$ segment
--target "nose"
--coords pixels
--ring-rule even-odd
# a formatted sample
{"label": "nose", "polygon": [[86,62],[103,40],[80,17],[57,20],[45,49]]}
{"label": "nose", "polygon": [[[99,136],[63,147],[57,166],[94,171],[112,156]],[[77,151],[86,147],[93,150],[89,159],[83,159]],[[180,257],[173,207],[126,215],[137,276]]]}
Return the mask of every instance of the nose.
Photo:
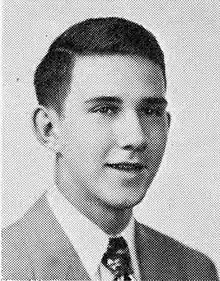
{"label": "nose", "polygon": [[146,147],[145,139],[145,135],[138,114],[134,111],[136,110],[128,110],[123,114],[122,114],[118,120],[116,122],[115,127],[115,131],[117,138],[117,144],[122,148],[126,150],[144,150]]}

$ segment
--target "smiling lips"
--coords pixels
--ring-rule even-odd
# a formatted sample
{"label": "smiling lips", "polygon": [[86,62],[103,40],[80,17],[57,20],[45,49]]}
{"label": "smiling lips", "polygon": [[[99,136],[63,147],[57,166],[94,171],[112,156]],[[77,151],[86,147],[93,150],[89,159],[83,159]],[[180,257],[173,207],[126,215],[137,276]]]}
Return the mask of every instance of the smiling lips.
{"label": "smiling lips", "polygon": [[107,168],[108,167],[122,171],[131,172],[138,172],[142,171],[145,167],[145,166],[139,163],[134,163],[124,162],[120,162],[122,163],[106,164]]}

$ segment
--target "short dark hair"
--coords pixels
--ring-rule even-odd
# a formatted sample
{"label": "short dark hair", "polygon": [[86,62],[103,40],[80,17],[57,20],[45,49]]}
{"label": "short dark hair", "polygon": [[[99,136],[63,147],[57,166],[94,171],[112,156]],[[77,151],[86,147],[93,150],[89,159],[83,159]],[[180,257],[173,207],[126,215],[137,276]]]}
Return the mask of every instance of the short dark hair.
{"label": "short dark hair", "polygon": [[164,55],[154,35],[142,26],[138,24],[122,18],[112,17],[105,18],[91,18],[73,25],[57,38],[51,45],[47,53],[38,66],[35,73],[34,82],[37,98],[40,105],[53,108],[61,115],[64,103],[71,80],[71,70],[74,64],[73,56],[80,55],[91,55],[95,54],[102,55],[112,55],[116,54],[129,55],[135,55],[147,58],[160,66],[166,85],[166,79]]}

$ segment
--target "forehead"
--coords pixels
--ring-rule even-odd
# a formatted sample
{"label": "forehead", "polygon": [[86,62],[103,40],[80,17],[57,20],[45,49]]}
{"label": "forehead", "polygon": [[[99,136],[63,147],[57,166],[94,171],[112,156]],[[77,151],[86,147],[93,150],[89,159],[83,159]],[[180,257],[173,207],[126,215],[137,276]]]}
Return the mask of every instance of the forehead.
{"label": "forehead", "polygon": [[118,96],[123,99],[129,99],[131,100],[138,99],[150,96],[163,96],[165,93],[165,84],[161,68],[153,62],[147,59],[135,56],[115,55],[94,55],[90,56],[79,56],[75,58],[74,65],[72,72],[72,79],[71,84],[70,97],[79,100],[83,100],[93,98],[99,96]]}

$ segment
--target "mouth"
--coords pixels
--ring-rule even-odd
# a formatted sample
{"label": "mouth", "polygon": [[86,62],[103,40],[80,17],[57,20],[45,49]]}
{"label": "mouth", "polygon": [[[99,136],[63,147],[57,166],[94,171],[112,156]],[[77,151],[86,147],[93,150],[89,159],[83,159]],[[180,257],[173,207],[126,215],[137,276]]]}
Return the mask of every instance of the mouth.
{"label": "mouth", "polygon": [[131,172],[141,172],[145,167],[145,166],[139,163],[134,163],[124,162],[120,162],[122,163],[118,163],[106,164],[107,168],[108,167],[122,171]]}

